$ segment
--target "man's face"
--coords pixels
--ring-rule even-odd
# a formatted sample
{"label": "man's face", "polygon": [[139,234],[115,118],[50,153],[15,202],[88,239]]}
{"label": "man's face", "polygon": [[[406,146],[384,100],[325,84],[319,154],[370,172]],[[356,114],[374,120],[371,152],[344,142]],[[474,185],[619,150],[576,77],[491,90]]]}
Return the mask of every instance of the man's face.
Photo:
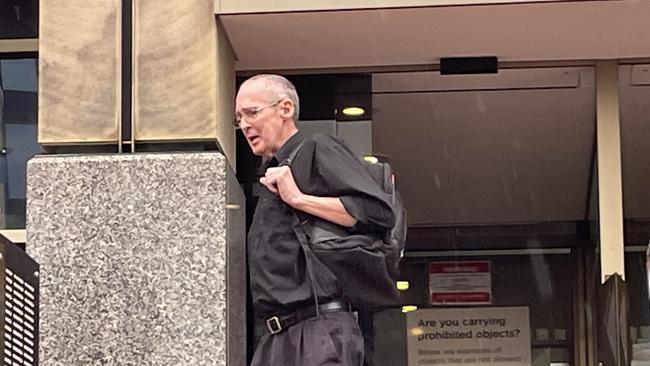
{"label": "man's face", "polygon": [[281,114],[278,109],[277,100],[269,100],[260,89],[264,86],[257,82],[243,84],[238,93],[236,99],[235,113],[241,117],[240,127],[250,147],[255,155],[266,156],[272,156],[277,150],[283,141],[282,137],[283,119]]}

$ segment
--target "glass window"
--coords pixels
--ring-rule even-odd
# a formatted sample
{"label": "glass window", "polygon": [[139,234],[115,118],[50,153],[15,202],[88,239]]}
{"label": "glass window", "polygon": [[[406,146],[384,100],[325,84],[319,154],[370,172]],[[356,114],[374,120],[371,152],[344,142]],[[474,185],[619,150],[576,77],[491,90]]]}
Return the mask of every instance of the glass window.
{"label": "glass window", "polygon": [[[594,274],[596,241],[590,230],[589,212],[598,206],[590,198],[594,183],[593,170],[595,126],[594,70],[590,68],[503,69],[496,75],[477,75],[443,76],[436,72],[373,74],[372,124],[373,150],[391,161],[398,175],[398,185],[406,204],[411,228],[407,245],[405,278],[411,285],[403,294],[404,305],[413,305],[418,309],[404,314],[399,308],[374,315],[374,357],[376,365],[457,364],[491,364],[498,363],[544,365],[557,364],[576,365],[587,350],[576,341],[586,332],[582,318],[586,307],[585,288],[595,288]],[[441,321],[454,319],[445,329]]]}
{"label": "glass window", "polygon": [[627,286],[626,296],[629,300],[629,342],[632,352],[632,360],[636,362],[650,360],[650,305],[648,291],[649,282],[648,278],[648,252],[650,237],[650,194],[648,188],[650,184],[650,143],[650,103],[650,65],[646,64],[636,64],[619,66],[619,88],[620,108],[624,207],[625,257],[625,278]]}
{"label": "glass window", "polygon": [[2,95],[0,102],[2,113],[0,117],[3,140],[2,145],[4,152],[0,159],[0,183],[3,187],[0,191],[3,215],[0,225],[5,228],[25,228],[26,168],[26,162],[41,150],[37,142],[37,59],[33,58],[16,59],[8,58],[0,59],[0,91]]}
{"label": "glass window", "polygon": [[0,0],[0,39],[7,38],[36,38],[38,35],[38,0]]}
{"label": "glass window", "polygon": [[[374,357],[376,365],[412,365],[438,362],[445,365],[452,358],[463,358],[462,364],[469,364],[468,358],[485,359],[484,364],[496,363],[498,357],[530,357],[532,365],[548,365],[552,363],[572,363],[574,331],[573,313],[576,284],[566,278],[575,278],[577,269],[574,265],[575,256],[569,248],[549,250],[549,254],[527,254],[527,250],[504,251],[457,251],[455,256],[417,258],[414,253],[407,257],[407,278],[413,287],[404,292],[405,303],[416,305],[418,310],[404,314],[401,309],[389,310],[374,315]],[[494,349],[501,346],[504,338],[507,343],[515,339],[515,346],[498,353]],[[423,320],[437,321],[437,325],[417,326]],[[523,319],[517,314],[526,314]],[[448,326],[439,324],[448,321]],[[492,337],[504,336],[501,340]],[[519,362],[528,362],[523,358]]]}

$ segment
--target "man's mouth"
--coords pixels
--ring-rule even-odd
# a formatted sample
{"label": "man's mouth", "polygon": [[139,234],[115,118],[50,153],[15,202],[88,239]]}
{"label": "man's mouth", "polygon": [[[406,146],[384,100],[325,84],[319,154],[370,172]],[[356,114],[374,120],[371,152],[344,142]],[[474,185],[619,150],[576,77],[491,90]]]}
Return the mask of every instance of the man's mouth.
{"label": "man's mouth", "polygon": [[255,144],[259,141],[260,137],[256,135],[251,135],[253,136],[249,136],[248,139],[250,144]]}

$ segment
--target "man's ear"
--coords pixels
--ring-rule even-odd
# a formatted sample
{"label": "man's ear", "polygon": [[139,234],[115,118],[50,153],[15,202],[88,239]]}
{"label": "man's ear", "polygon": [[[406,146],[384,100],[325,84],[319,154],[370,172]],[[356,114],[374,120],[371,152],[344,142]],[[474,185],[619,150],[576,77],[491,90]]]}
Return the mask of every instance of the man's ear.
{"label": "man's ear", "polygon": [[280,113],[283,118],[286,119],[292,118],[295,108],[292,101],[288,99],[284,99],[279,105],[280,109]]}

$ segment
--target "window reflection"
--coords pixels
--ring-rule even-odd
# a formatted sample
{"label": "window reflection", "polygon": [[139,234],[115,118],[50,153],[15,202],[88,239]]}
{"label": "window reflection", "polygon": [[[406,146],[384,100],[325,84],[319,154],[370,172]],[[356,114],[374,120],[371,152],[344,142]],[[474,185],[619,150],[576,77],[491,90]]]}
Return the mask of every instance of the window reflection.
{"label": "window reflection", "polygon": [[648,167],[650,163],[650,124],[648,118],[650,114],[650,64],[638,64],[636,65],[623,65],[619,67],[619,89],[621,124],[621,137],[624,207],[625,257],[625,281],[627,285],[629,302],[629,343],[631,347],[633,364],[650,362],[650,315],[648,259],[648,246],[650,239],[650,196],[648,189],[650,182],[650,171]]}
{"label": "window reflection", "polygon": [[[414,360],[406,329],[407,319],[418,313],[436,314],[502,311],[505,318],[521,309],[526,309],[529,316],[521,330],[528,340],[518,349],[520,361],[531,365],[574,364],[585,348],[577,348],[575,329],[580,329],[585,303],[586,273],[593,273],[594,262],[584,263],[585,252],[595,252],[595,241],[589,230],[590,211],[597,210],[597,202],[591,202],[590,193],[595,192],[593,171],[595,124],[594,71],[590,68],[534,69],[500,70],[499,75],[446,77],[434,72],[412,73],[388,73],[373,75],[373,151],[390,157],[395,167],[412,226],[407,244],[407,276],[410,286],[403,294],[404,303],[419,306],[417,311],[405,315],[398,308],[374,315],[374,356],[376,365],[406,365],[414,362],[450,364],[457,361],[459,352],[482,352],[476,357],[477,363],[511,356],[491,354],[486,350],[464,349],[463,342],[449,343],[451,349],[421,348],[426,359]],[[477,273],[457,273],[452,277],[431,279],[431,263],[468,263],[467,260],[489,264],[489,279],[476,280]],[[467,302],[456,303],[444,289],[459,289],[466,285]],[[448,303],[432,302],[432,297],[450,299]],[[457,286],[442,282],[458,280]],[[433,289],[429,280],[439,282]],[[463,356],[462,363],[474,358]]]}
{"label": "window reflection", "polygon": [[[576,278],[575,251],[569,248],[552,248],[545,254],[527,254],[528,250],[476,250],[455,252],[460,256],[437,256],[433,253],[425,254],[434,256],[419,258],[417,253],[412,253],[406,257],[405,276],[414,286],[404,292],[403,302],[417,305],[419,309],[427,309],[443,313],[449,309],[465,309],[469,316],[469,309],[474,309],[481,315],[489,309],[496,309],[503,312],[503,319],[508,319],[511,314],[524,308],[528,315],[528,324],[519,330],[530,339],[529,349],[516,351],[530,358],[533,365],[547,365],[551,362],[571,362],[573,358],[574,321],[573,316],[577,284],[567,278]],[[376,365],[407,365],[407,350],[414,345],[408,345],[407,316],[399,309],[393,309],[374,314],[374,357]],[[456,300],[447,292],[447,305],[440,302],[441,288],[450,284],[441,284],[442,275],[430,273],[432,264],[439,266],[441,263],[447,265],[455,263],[466,265],[473,263],[489,263],[489,272],[476,275],[490,278],[491,284],[483,286],[471,278],[472,274],[457,272],[454,278],[464,278],[474,282],[472,290],[456,291]],[[490,292],[490,300],[469,296],[479,292]],[[464,327],[456,325],[457,329],[480,331],[479,327]],[[499,326],[494,324],[486,328],[493,331],[500,330]],[[437,286],[431,286],[429,281],[437,281]],[[483,353],[483,358],[491,356]]]}
{"label": "window reflection", "polygon": [[3,209],[2,226],[6,228],[25,228],[26,168],[26,162],[41,150],[37,142],[37,60],[33,58],[27,59],[0,59],[0,76],[2,92],[4,97],[1,123],[4,153],[0,160],[0,173],[2,188],[2,203]]}

